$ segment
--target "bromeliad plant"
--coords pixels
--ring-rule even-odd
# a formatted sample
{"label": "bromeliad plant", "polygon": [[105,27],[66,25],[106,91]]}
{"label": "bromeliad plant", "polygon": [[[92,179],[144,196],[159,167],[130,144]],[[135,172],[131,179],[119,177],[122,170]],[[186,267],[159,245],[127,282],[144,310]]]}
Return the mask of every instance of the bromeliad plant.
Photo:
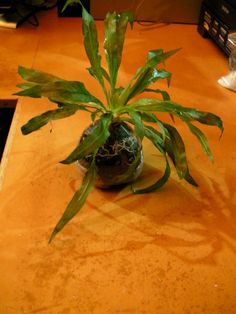
{"label": "bromeliad plant", "polygon": [[[91,124],[83,133],[77,146],[62,163],[67,165],[77,161],[85,172],[82,184],[69,203],[64,213],[51,234],[50,241],[78,212],[84,204],[89,194],[95,185],[105,188],[120,184],[133,182],[141,172],[143,162],[142,141],[144,137],[148,138],[163,156],[166,164],[163,176],[150,186],[140,189],[131,184],[134,194],[152,192],[164,185],[167,181],[171,173],[170,161],[172,161],[179,177],[191,184],[198,186],[189,171],[183,140],[175,127],[159,119],[157,113],[167,113],[171,115],[173,122],[175,117],[183,121],[198,140],[207,156],[212,160],[212,155],[205,134],[192,122],[196,121],[206,125],[217,126],[223,133],[223,125],[221,119],[216,115],[180,105],[171,100],[168,93],[160,89],[151,89],[149,86],[159,80],[166,79],[169,85],[171,74],[163,68],[163,62],[177,52],[177,50],[165,52],[161,49],[149,51],[144,65],[138,69],[126,87],[117,87],[117,78],[122,56],[123,45],[128,24],[133,25],[133,15],[129,12],[107,14],[104,23],[104,47],[108,69],[102,68],[96,26],[93,18],[82,5],[82,24],[84,39],[84,46],[91,66],[88,70],[92,77],[98,81],[105,95],[106,103],[93,96],[81,81],[67,81],[53,75],[20,66],[19,73],[26,82],[18,85],[22,90],[15,95],[37,98],[46,97],[58,107],[46,112],[29,120],[22,128],[22,134],[28,134],[42,127],[52,120],[61,119],[72,115],[79,111],[86,111],[91,117]],[[160,98],[135,98],[144,92],[150,92],[158,94]]]}

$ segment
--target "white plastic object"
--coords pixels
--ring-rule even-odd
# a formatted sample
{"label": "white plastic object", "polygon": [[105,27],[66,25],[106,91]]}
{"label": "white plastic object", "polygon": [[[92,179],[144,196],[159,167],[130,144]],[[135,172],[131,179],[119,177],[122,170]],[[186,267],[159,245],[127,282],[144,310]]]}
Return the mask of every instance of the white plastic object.
{"label": "white plastic object", "polygon": [[236,33],[231,33],[233,34],[229,34],[228,39],[229,43],[230,41],[231,48],[231,52],[229,58],[229,73],[226,75],[221,77],[218,81],[219,84],[224,87],[231,90],[236,91]]}

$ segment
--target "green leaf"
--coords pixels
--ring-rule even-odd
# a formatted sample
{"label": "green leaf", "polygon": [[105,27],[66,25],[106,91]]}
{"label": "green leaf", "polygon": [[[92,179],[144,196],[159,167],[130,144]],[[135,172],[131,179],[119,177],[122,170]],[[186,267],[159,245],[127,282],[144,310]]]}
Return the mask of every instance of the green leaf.
{"label": "green leaf", "polygon": [[171,156],[174,160],[174,162],[179,178],[185,178],[186,173],[188,168],[187,163],[185,148],[184,142],[183,142],[182,138],[179,133],[174,127],[170,125],[165,123],[164,125],[165,127],[168,131],[169,137],[166,141],[167,149],[168,152],[171,152]]}
{"label": "green leaf", "polygon": [[176,114],[177,112],[177,115],[180,111],[183,112],[184,110],[187,111],[187,108],[182,106],[178,105],[171,101],[165,101],[157,99],[146,98],[142,98],[132,103],[130,103],[129,106],[130,107],[136,110],[146,112],[164,112]]}
{"label": "green leaf", "polygon": [[145,133],[145,137],[147,137],[154,145],[162,154],[165,154],[165,149],[164,142],[162,136],[162,134],[156,130],[156,129],[151,126],[145,126],[144,129]]}
{"label": "green leaf", "polygon": [[[184,120],[186,117],[190,121],[197,121],[203,124],[214,126],[216,126],[223,132],[224,128],[223,127],[223,123],[220,117],[214,114],[207,112],[201,111],[197,109],[182,106],[172,101],[162,101],[157,99],[143,98],[129,105],[129,107],[139,111],[148,112],[165,112],[170,113],[179,117],[179,118]],[[125,110],[124,108],[120,111]]]}
{"label": "green leaf", "polygon": [[64,12],[68,6],[75,4],[80,4],[82,7],[81,1],[79,0],[67,0],[64,6],[65,7],[63,7],[61,12]]}
{"label": "green leaf", "polygon": [[96,107],[105,108],[101,101],[89,93],[82,82],[76,81],[69,81],[61,80],[59,81],[49,82],[49,83],[33,85],[33,86],[16,93],[14,95],[22,96],[26,96],[36,98],[45,97],[49,98],[52,102],[62,102],[75,104],[78,103],[97,103]]}
{"label": "green leaf", "polygon": [[92,190],[94,187],[96,179],[96,173],[95,158],[94,158],[87,172],[84,177],[82,184],[79,190],[76,192],[71,200],[62,216],[54,229],[50,237],[49,242],[50,243],[57,234],[57,233],[61,231],[64,227],[79,211],[83,206],[89,194]]}
{"label": "green leaf", "polygon": [[28,89],[33,87],[37,85],[36,83],[30,82],[26,82],[22,83],[15,85],[19,88],[24,89]]}
{"label": "green leaf", "polygon": [[71,106],[61,107],[59,109],[53,110],[48,111],[44,113],[29,120],[26,124],[22,126],[21,130],[24,135],[28,134],[39,129],[43,126],[45,125],[52,120],[62,119],[66,117],[68,117],[74,114],[78,109],[87,110],[81,106],[75,105],[69,105]]}
{"label": "green leaf", "polygon": [[[180,143],[179,145],[180,147],[176,146],[175,141],[173,144],[173,142],[170,135],[168,129],[167,131],[166,125],[159,120],[159,126],[163,123],[162,129],[161,128],[162,133],[158,132],[157,130],[150,126],[145,126],[145,135],[148,139],[152,141],[152,142],[162,154],[163,154],[167,153],[173,162],[173,163],[176,168],[177,172],[182,173],[182,169],[184,168],[184,174],[183,179],[185,180],[192,185],[197,186],[198,186],[196,182],[191,175],[188,168],[187,160],[185,160],[186,164],[184,167],[181,163],[179,165],[178,150],[178,149],[182,147],[183,150],[184,148],[184,153],[185,155],[185,150],[184,146],[182,146],[181,142],[181,138],[177,140],[177,143]],[[178,133],[174,136],[178,137]],[[165,133],[164,135],[162,134]]]}
{"label": "green leaf", "polygon": [[98,114],[99,114],[99,112],[101,111],[97,110],[91,113],[91,119],[93,123],[94,123],[96,119]]}
{"label": "green leaf", "polygon": [[163,69],[159,70],[158,70],[154,68],[148,68],[146,71],[141,74],[135,83],[130,90],[129,95],[127,99],[127,101],[134,97],[135,96],[145,91],[146,87],[147,87],[157,81],[157,80],[162,79],[169,78],[171,75],[171,73]]}
{"label": "green leaf", "polygon": [[74,162],[92,153],[104,144],[108,138],[110,134],[109,129],[109,125],[111,121],[112,118],[110,114],[104,114],[95,126],[92,132],[80,143],[78,145],[72,152],[65,160],[61,161],[61,163],[65,164],[69,164]]}
{"label": "green leaf", "polygon": [[165,150],[168,154],[168,155],[171,159],[177,171],[178,177],[182,178],[192,185],[195,186],[199,186],[191,175],[189,171],[188,165],[186,157],[185,146],[183,141],[180,135],[177,130],[173,127],[167,124],[164,124],[164,126],[167,130],[166,134],[167,134],[164,145],[165,145]]}
{"label": "green leaf", "polygon": [[130,23],[132,27],[133,20],[133,16],[131,12],[125,12],[118,14],[116,12],[112,13],[107,13],[106,17],[104,21],[105,28],[104,35],[105,35],[104,42],[104,48],[110,76],[111,87],[114,91],[116,83],[118,70],[121,62],[122,56],[123,47],[125,36],[126,31],[128,23]]}
{"label": "green leaf", "polygon": [[103,75],[104,73],[101,66],[101,57],[99,51],[99,46],[97,32],[96,25],[92,15],[89,14],[86,9],[82,6],[82,26],[84,38],[84,46],[88,57],[90,62],[93,75],[100,83],[104,90],[104,84]]}
{"label": "green leaf", "polygon": [[[106,70],[102,67],[101,66],[102,73],[104,78],[110,83],[110,79],[109,75]],[[92,68],[91,67],[86,69],[88,70],[88,71],[91,76],[96,78],[96,76]]]}
{"label": "green leaf", "polygon": [[198,184],[195,180],[191,175],[189,171],[189,169],[187,169],[184,179],[186,181],[190,184],[196,187],[198,187]]}
{"label": "green leaf", "polygon": [[161,132],[164,143],[165,142],[166,134],[166,130],[164,126],[162,121],[157,118],[155,114],[151,113],[140,113],[141,116],[143,121],[155,123],[159,128]]}
{"label": "green leaf", "polygon": [[133,184],[132,186],[132,190],[134,194],[139,194],[148,193],[156,191],[156,190],[161,188],[168,180],[170,176],[171,170],[167,158],[165,158],[166,162],[166,168],[163,176],[156,181],[158,182],[156,182],[150,186],[145,188],[140,189],[136,189]]}
{"label": "green leaf", "polygon": [[152,89],[148,88],[143,90],[145,91],[143,92],[152,92],[154,93],[161,94],[164,101],[166,101],[170,100],[170,96],[169,96],[168,92],[167,92],[163,90],[157,89]]}
{"label": "green leaf", "polygon": [[144,128],[143,121],[142,123],[141,115],[137,112],[133,110],[128,110],[128,113],[131,118],[132,119],[135,126],[135,131],[136,135],[140,138],[141,142],[143,138],[145,133]]}
{"label": "green leaf", "polygon": [[204,151],[211,161],[213,161],[213,156],[209,146],[208,141],[206,137],[202,131],[194,125],[187,121],[185,121],[189,128],[192,133],[196,136],[200,143]]}
{"label": "green leaf", "polygon": [[21,77],[27,81],[31,82],[38,83],[42,84],[49,83],[62,80],[60,78],[42,71],[37,70],[28,68],[21,66],[18,67],[18,72]]}
{"label": "green leaf", "polygon": [[179,114],[179,117],[184,116],[182,117],[187,118],[193,121],[197,121],[203,124],[205,124],[211,126],[217,126],[221,131],[221,136],[224,130],[223,123],[220,117],[214,114],[207,112],[200,111],[196,109],[197,110],[191,109],[189,107],[189,110]]}
{"label": "green leaf", "polygon": [[163,49],[150,50],[148,53],[148,57],[147,58],[150,63],[151,60],[151,64],[154,64],[155,66],[160,63],[162,63],[167,59],[175,54],[182,49],[180,48],[176,48],[178,49],[169,50],[171,51],[164,52]]}
{"label": "green leaf", "polygon": [[[170,84],[171,73],[166,71],[163,69],[156,69],[157,65],[164,62],[168,58],[175,54],[179,49],[172,50],[165,53],[162,49],[155,50],[149,51],[147,58],[146,64],[142,67],[139,68],[131,80],[122,93],[120,97],[121,99],[121,103],[124,105],[133,97],[138,94],[142,93],[149,85],[155,82],[159,79],[167,79],[168,85]],[[135,80],[136,81],[132,87],[132,85]]]}

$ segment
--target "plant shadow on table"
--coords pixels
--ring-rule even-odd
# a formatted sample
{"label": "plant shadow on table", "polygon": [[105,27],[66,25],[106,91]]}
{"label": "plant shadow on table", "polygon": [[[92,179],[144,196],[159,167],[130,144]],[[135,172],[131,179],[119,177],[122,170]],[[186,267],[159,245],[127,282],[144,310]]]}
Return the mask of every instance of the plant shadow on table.
{"label": "plant shadow on table", "polygon": [[[223,187],[214,180],[208,176],[201,174],[195,170],[193,174],[197,179],[200,186],[197,188],[192,187],[178,179],[173,178],[161,189],[153,193],[138,195],[132,195],[131,191],[127,188],[110,191],[101,191],[97,192],[103,197],[103,204],[109,204],[104,206],[88,199],[89,205],[112,223],[120,225],[119,231],[129,235],[123,246],[121,245],[119,249],[108,249],[107,253],[115,251],[131,251],[143,249],[149,245],[162,249],[187,263],[198,263],[215,264],[217,255],[223,248],[226,244],[236,254],[236,213],[233,208],[233,204],[231,201],[232,192],[227,191],[228,187],[233,185],[227,184],[227,178],[225,178],[226,183],[226,187]],[[154,175],[160,174],[161,171],[149,165],[145,165],[144,176],[152,181]],[[119,242],[120,235],[114,235]],[[99,252],[91,254],[99,255]]]}

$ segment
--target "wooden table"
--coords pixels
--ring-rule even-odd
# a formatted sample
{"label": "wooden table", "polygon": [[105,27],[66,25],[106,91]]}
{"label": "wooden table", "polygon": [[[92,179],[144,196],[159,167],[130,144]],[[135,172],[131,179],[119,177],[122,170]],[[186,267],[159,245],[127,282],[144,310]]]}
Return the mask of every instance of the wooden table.
{"label": "wooden table", "polygon": [[[236,313],[236,210],[235,177],[236,163],[235,136],[236,94],[219,86],[216,81],[228,71],[227,59],[211,41],[202,39],[193,25],[155,25],[148,27],[135,24],[134,30],[128,32],[120,78],[121,83],[127,82],[132,74],[144,61],[148,50],[162,47],[166,50],[182,47],[181,51],[167,62],[167,69],[174,74],[169,92],[174,100],[185,105],[216,113],[222,117],[225,127],[224,135],[219,142],[219,131],[214,128],[204,127],[216,160],[213,164],[209,162],[195,139],[181,123],[176,120],[176,125],[186,141],[186,146],[191,170],[201,187],[194,188],[179,180],[173,170],[169,183],[157,193],[137,196],[131,195],[128,189],[118,192],[106,192],[94,190],[80,213],[57,237],[50,246],[47,242],[52,229],[81,181],[81,174],[77,172],[76,165],[65,166],[59,163],[75,146],[83,129],[89,122],[84,113],[53,123],[28,136],[21,135],[20,126],[33,116],[53,106],[45,100],[19,99],[1,167],[0,216],[0,313],[7,313],[156,313],[160,314],[179,313]],[[0,29],[0,98],[14,98],[15,85],[20,82],[16,69],[19,64],[40,69],[68,79],[84,80],[88,88],[101,97],[101,92],[96,83],[90,79],[86,69],[88,65],[82,45],[81,20],[70,18],[57,18],[56,11],[41,13],[39,28],[25,24],[17,30]],[[163,164],[159,156],[152,154],[150,145],[145,141],[146,163],[154,167],[153,171],[159,171]],[[102,43],[102,25],[99,21],[99,38]],[[159,87],[166,88],[165,82],[160,82]]]}

